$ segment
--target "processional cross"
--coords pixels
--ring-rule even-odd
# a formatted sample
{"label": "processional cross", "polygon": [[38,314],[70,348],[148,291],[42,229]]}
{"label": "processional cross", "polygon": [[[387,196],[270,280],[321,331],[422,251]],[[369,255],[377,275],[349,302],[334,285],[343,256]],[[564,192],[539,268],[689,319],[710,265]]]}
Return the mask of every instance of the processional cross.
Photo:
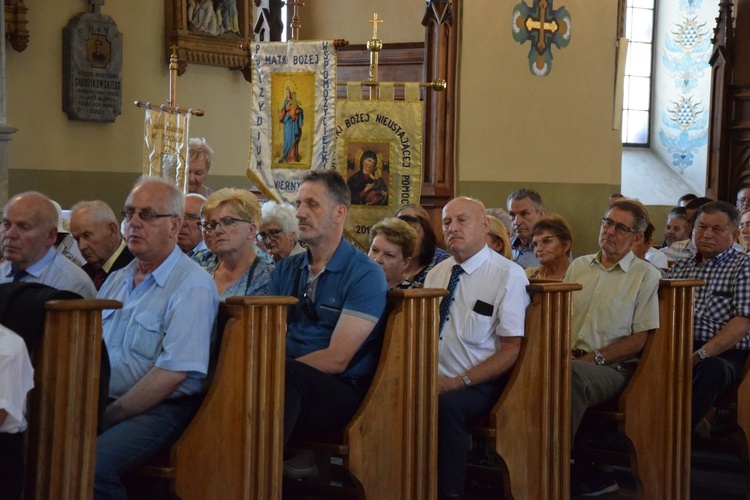
{"label": "processional cross", "polygon": [[289,0],[286,5],[293,7],[292,20],[290,25],[291,29],[291,40],[299,40],[299,33],[301,26],[301,21],[299,16],[298,7],[304,7],[306,3],[296,0]]}

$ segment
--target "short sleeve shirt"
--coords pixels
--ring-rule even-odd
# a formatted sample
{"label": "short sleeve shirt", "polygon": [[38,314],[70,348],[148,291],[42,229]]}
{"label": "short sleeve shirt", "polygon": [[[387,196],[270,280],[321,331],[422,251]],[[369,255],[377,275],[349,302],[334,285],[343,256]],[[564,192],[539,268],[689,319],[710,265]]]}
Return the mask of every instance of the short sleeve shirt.
{"label": "short sleeve shirt", "polygon": [[[301,293],[310,278],[309,264],[309,251],[281,259],[272,273],[269,294],[277,296],[293,296],[300,299],[299,303],[290,307],[287,319],[287,355],[296,358],[328,347],[334,330],[341,315],[350,315],[379,323],[385,310],[387,285],[382,269],[366,255],[342,238],[334,254],[317,278],[311,303],[306,305]],[[344,372],[344,376],[355,378],[370,376],[374,372],[378,353],[372,352]],[[373,332],[360,349],[365,349],[381,331],[377,325]],[[315,316],[305,312],[306,307],[314,308]]]}
{"label": "short sleeve shirt", "polygon": [[16,433],[24,431],[27,426],[25,415],[26,399],[28,391],[34,387],[33,376],[33,370],[25,344],[22,338],[4,326],[0,325],[0,408],[9,413],[0,428],[1,433]]}
{"label": "short sleeve shirt", "polygon": [[218,309],[218,293],[211,276],[176,247],[165,261],[133,289],[133,283],[137,268],[137,259],[107,278],[97,298],[118,300],[124,304],[122,309],[104,311],[102,321],[104,338],[110,359],[111,373],[109,397],[117,398],[126,393],[154,366],[167,370],[188,372],[187,378],[169,398],[175,398],[196,393],[201,387],[201,381],[207,374],[211,335]]}
{"label": "short sleeve shirt", "polygon": [[[500,349],[503,337],[519,337],[524,335],[526,308],[531,301],[525,287],[529,282],[520,266],[491,250],[486,245],[478,253],[460,264],[464,272],[460,276],[439,341],[439,376],[454,377],[467,371],[496,353]],[[456,260],[452,256],[434,267],[425,280],[425,288],[438,288],[447,289]]]}
{"label": "short sleeve shirt", "polygon": [[609,270],[601,262],[601,252],[594,255],[587,255],[575,259],[569,268],[564,278],[564,282],[581,284],[583,289],[573,293],[571,343],[573,349],[581,349],[588,352],[600,349],[634,333],[659,328],[658,290],[659,282],[661,276],[659,270],[651,264],[638,258],[631,251]]}
{"label": "short sleeve shirt", "polygon": [[[697,279],[706,281],[706,286],[695,288],[694,323],[694,339],[702,341],[707,341],[714,337],[731,319],[737,316],[750,317],[750,255],[736,251],[734,248],[730,248],[713,259],[709,259],[703,266],[702,257],[699,253],[695,257],[679,260],[668,273],[669,279]],[[750,350],[750,334],[744,337],[734,348],[744,350]]]}

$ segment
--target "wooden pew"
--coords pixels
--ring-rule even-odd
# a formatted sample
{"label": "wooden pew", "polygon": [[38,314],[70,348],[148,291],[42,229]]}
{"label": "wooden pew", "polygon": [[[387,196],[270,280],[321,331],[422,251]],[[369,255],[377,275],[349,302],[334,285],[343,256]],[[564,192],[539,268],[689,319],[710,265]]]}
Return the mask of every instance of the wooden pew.
{"label": "wooden pew", "polygon": [[28,443],[25,499],[60,499],[83,500],[93,498],[93,482],[102,337],[101,310],[122,308],[121,302],[110,300],[56,300],[47,302],[44,334],[34,354],[35,387],[30,394]]}
{"label": "wooden pew", "polygon": [[563,499],[569,497],[570,423],[570,352],[571,298],[572,292],[581,289],[580,284],[557,283],[533,283],[526,288],[532,294],[532,301],[526,312],[525,335],[520,352],[505,389],[489,416],[489,421],[479,422],[470,430],[472,434],[488,438],[502,463],[505,492],[508,498],[527,499]]}
{"label": "wooden pew", "polygon": [[220,306],[220,319],[225,320],[216,369],[210,387],[198,412],[184,433],[171,449],[167,465],[150,464],[139,468],[137,474],[169,478],[171,494],[184,500],[218,498],[272,500],[281,498],[283,451],[283,429],[286,320],[287,306],[297,303],[296,297],[232,297]]}
{"label": "wooden pew", "polygon": [[[439,301],[447,292],[436,288],[388,291],[390,313],[386,328],[381,355],[372,384],[359,410],[339,436],[317,436],[295,442],[294,446],[305,449],[313,449],[327,459],[319,461],[319,467],[330,464],[330,454],[343,457],[343,466],[356,485],[349,493],[366,499],[430,499],[436,497],[437,442],[436,428],[437,414],[437,368]],[[330,485],[307,481],[286,480],[284,484],[285,491],[322,491],[325,498],[335,495]]]}
{"label": "wooden pew", "polygon": [[[587,412],[587,417],[615,419],[627,440],[630,466],[635,480],[637,499],[672,498],[689,498],[690,494],[691,407],[694,287],[703,285],[704,281],[690,280],[661,280],[659,290],[659,307],[660,327],[648,338],[637,369],[615,406],[606,404]],[[594,449],[576,450],[576,456],[603,456]],[[604,454],[607,463],[614,463],[618,458],[611,454]]]}

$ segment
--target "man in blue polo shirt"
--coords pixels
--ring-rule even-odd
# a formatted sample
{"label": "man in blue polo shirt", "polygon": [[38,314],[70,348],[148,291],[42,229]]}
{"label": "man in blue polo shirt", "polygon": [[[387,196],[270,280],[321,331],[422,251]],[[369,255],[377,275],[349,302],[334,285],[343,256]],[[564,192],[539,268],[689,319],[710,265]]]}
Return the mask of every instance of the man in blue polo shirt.
{"label": "man in blue polo shirt", "polygon": [[[314,171],[304,177],[296,199],[299,239],[307,244],[308,251],[280,260],[272,274],[269,294],[299,297],[298,304],[291,307],[288,316],[284,427],[284,443],[294,434],[341,429],[352,418],[365,396],[375,369],[379,352],[375,341],[381,330],[378,326],[385,308],[387,285],[382,269],[343,238],[343,231],[350,204],[350,192],[344,179],[336,171]],[[314,464],[299,465],[307,461],[294,459],[285,464],[285,473],[293,477],[303,477],[316,474]]]}

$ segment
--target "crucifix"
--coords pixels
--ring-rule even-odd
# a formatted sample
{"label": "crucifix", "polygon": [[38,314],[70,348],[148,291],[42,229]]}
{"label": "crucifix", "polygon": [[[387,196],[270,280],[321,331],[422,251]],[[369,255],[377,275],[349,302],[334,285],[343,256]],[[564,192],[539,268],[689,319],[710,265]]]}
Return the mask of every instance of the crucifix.
{"label": "crucifix", "polygon": [[539,32],[539,36],[536,44],[537,50],[541,55],[546,49],[546,37],[545,32],[549,32],[553,35],[557,32],[559,27],[555,19],[550,22],[546,22],[545,14],[548,6],[546,0],[541,0],[539,3],[539,19],[535,20],[530,17],[526,19],[525,27],[530,32],[535,30]]}
{"label": "crucifix", "polygon": [[291,30],[291,40],[299,40],[299,31],[301,27],[301,21],[299,17],[298,7],[304,7],[306,3],[296,0],[289,0],[286,5],[293,7],[292,20],[290,24]]}
{"label": "crucifix", "polygon": [[382,47],[383,46],[382,41],[377,38],[377,33],[378,23],[383,23],[383,19],[379,19],[377,13],[374,13],[373,19],[368,21],[373,24],[373,37],[368,41],[366,46],[370,53],[369,81],[377,81],[378,59],[378,54]]}

